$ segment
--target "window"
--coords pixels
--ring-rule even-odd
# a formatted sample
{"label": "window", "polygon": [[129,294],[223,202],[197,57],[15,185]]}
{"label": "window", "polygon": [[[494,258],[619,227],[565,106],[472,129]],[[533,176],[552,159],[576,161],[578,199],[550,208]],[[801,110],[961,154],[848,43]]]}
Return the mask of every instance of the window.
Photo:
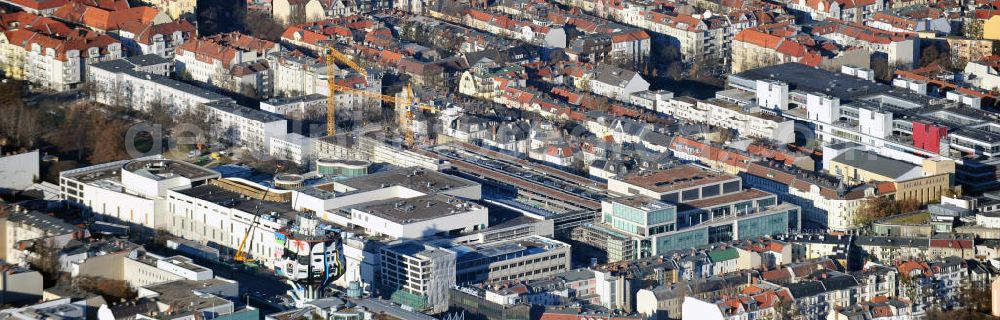
{"label": "window", "polygon": [[702,197],[713,197],[719,195],[720,191],[719,189],[719,185],[710,185],[702,188]]}
{"label": "window", "polygon": [[732,182],[728,182],[723,185],[723,193],[727,194],[730,193],[736,192],[740,190],[740,182],[738,181],[730,181]]}
{"label": "window", "polygon": [[696,200],[700,198],[699,193],[699,189],[693,189],[691,190],[686,190],[682,192],[682,201],[689,201]]}

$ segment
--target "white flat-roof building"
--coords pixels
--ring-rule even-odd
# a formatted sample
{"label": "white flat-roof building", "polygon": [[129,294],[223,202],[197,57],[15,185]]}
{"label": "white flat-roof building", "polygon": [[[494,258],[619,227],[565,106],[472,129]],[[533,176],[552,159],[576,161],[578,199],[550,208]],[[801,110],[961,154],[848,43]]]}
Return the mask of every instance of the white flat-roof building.
{"label": "white flat-roof building", "polygon": [[270,189],[266,200],[259,201],[265,191],[263,187],[249,181],[238,179],[219,179],[207,184],[181,190],[169,190],[168,195],[168,223],[164,229],[174,235],[204,244],[211,243],[230,254],[239,248],[245,233],[250,227],[258,210],[261,217],[250,235],[253,240],[243,250],[263,266],[273,268],[275,262],[281,260],[285,245],[277,233],[293,223],[297,214],[290,204],[290,191]]}
{"label": "white flat-roof building", "polygon": [[316,158],[313,146],[316,138],[307,137],[297,133],[289,133],[284,136],[274,136],[270,138],[269,149],[269,155],[276,158],[291,161],[299,165],[307,164],[311,164]]}
{"label": "white flat-roof building", "polygon": [[392,300],[419,311],[429,310],[435,313],[447,311],[448,305],[449,289],[456,284],[456,262],[457,252],[418,242],[406,242],[400,244],[384,247],[381,251],[382,261],[380,270],[382,287],[392,292]]}
{"label": "white flat-roof building", "polygon": [[273,98],[260,102],[260,110],[282,115],[291,119],[296,119],[324,117],[326,113],[326,96],[314,93],[294,97],[282,98]]}
{"label": "white flat-roof building", "polygon": [[195,264],[192,259],[180,255],[163,258],[156,260],[156,267],[189,280],[207,280],[213,278],[213,270]]}
{"label": "white flat-roof building", "polygon": [[177,112],[185,112],[193,109],[200,104],[229,99],[225,96],[206,89],[169,78],[162,74],[157,74],[149,72],[159,72],[146,65],[140,64],[136,60],[122,59],[91,64],[88,69],[89,80],[94,86],[94,98],[97,102],[114,106],[125,106],[139,110],[145,110],[155,103],[161,103]]}
{"label": "white flat-roof building", "polygon": [[252,151],[265,153],[269,151],[270,138],[275,137],[284,137],[287,133],[287,120],[278,115],[240,105],[230,100],[205,104],[212,129],[224,140]]}
{"label": "white flat-roof building", "polygon": [[536,235],[492,243],[474,245],[458,244],[450,240],[441,240],[429,242],[404,242],[388,245],[381,249],[382,259],[381,271],[383,290],[390,290],[393,301],[420,310],[439,310],[447,307],[448,291],[457,284],[463,285],[506,281],[543,279],[569,270],[571,263],[570,244]]}
{"label": "white flat-roof building", "polygon": [[463,199],[476,200],[481,199],[481,186],[477,183],[463,178],[421,168],[411,167],[381,172],[299,189],[292,192],[295,209],[307,212],[316,212],[323,220],[346,226],[351,225],[347,214],[338,212],[340,209],[372,202],[413,198],[427,195],[442,194]]}
{"label": "white flat-roof building", "polygon": [[217,172],[184,162],[164,159],[160,155],[133,160],[124,160],[60,172],[60,189],[61,199],[67,202],[87,209],[96,214],[98,219],[114,223],[128,224],[136,232],[151,235],[155,229],[164,227],[169,224],[166,207],[167,191],[173,189],[183,189],[202,184],[221,175]]}
{"label": "white flat-roof building", "polygon": [[350,224],[364,229],[368,234],[382,235],[397,239],[417,239],[431,236],[473,231],[485,228],[488,223],[488,213],[486,208],[473,203],[450,196],[438,194],[401,199],[395,199],[362,204],[350,207]]}
{"label": "white flat-roof building", "polygon": [[140,245],[121,240],[111,240],[85,244],[64,250],[63,255],[60,259],[63,271],[67,272],[75,278],[83,276],[123,281],[133,288],[180,280],[209,280],[215,278],[212,270],[196,264],[189,258],[182,256],[165,257],[146,252]]}
{"label": "white flat-roof building", "polygon": [[16,190],[23,190],[29,188],[34,184],[34,180],[40,178],[40,154],[37,149],[32,151],[4,156],[0,155],[0,184],[0,188]]}

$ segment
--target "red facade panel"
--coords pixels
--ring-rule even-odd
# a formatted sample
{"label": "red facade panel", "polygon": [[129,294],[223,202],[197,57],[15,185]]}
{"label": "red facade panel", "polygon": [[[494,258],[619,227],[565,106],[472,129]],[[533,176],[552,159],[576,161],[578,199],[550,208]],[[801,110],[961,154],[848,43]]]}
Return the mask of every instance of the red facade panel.
{"label": "red facade panel", "polygon": [[916,148],[931,152],[938,153],[940,152],[940,145],[941,139],[947,135],[947,128],[915,121],[913,123],[913,146]]}

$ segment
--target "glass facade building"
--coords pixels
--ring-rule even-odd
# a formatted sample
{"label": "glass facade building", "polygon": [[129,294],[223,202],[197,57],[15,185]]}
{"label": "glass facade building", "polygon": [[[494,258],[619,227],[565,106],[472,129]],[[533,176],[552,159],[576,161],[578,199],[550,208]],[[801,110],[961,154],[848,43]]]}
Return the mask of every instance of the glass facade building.
{"label": "glass facade building", "polygon": [[364,161],[338,160],[321,160],[317,160],[317,172],[324,176],[356,177],[360,176],[364,176],[370,173],[370,169],[371,163]]}

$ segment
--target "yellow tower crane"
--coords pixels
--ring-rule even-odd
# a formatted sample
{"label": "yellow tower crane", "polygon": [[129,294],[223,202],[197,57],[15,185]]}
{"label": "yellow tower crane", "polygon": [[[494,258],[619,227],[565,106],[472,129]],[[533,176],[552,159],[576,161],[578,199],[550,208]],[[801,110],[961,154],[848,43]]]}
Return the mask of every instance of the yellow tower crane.
{"label": "yellow tower crane", "polygon": [[335,63],[339,61],[357,72],[367,78],[368,75],[366,70],[355,63],[345,55],[331,46],[326,46],[326,63],[327,61],[326,72],[328,89],[327,106],[327,136],[333,136],[336,132],[336,119],[335,115],[336,107],[336,94],[337,88],[342,87],[335,84]]}
{"label": "yellow tower crane", "polygon": [[327,53],[326,57],[327,65],[327,82],[329,94],[327,101],[327,133],[329,137],[335,134],[335,92],[345,92],[380,100],[385,102],[392,103],[398,107],[401,103],[406,107],[405,118],[404,139],[406,147],[413,146],[414,142],[414,134],[412,129],[413,115],[414,108],[430,111],[435,113],[440,111],[437,107],[416,102],[412,89],[408,84],[404,90],[404,97],[399,98],[336,84],[334,74],[335,72],[334,65],[338,60],[367,78],[368,75],[366,71],[343,54],[332,47],[327,47]]}

